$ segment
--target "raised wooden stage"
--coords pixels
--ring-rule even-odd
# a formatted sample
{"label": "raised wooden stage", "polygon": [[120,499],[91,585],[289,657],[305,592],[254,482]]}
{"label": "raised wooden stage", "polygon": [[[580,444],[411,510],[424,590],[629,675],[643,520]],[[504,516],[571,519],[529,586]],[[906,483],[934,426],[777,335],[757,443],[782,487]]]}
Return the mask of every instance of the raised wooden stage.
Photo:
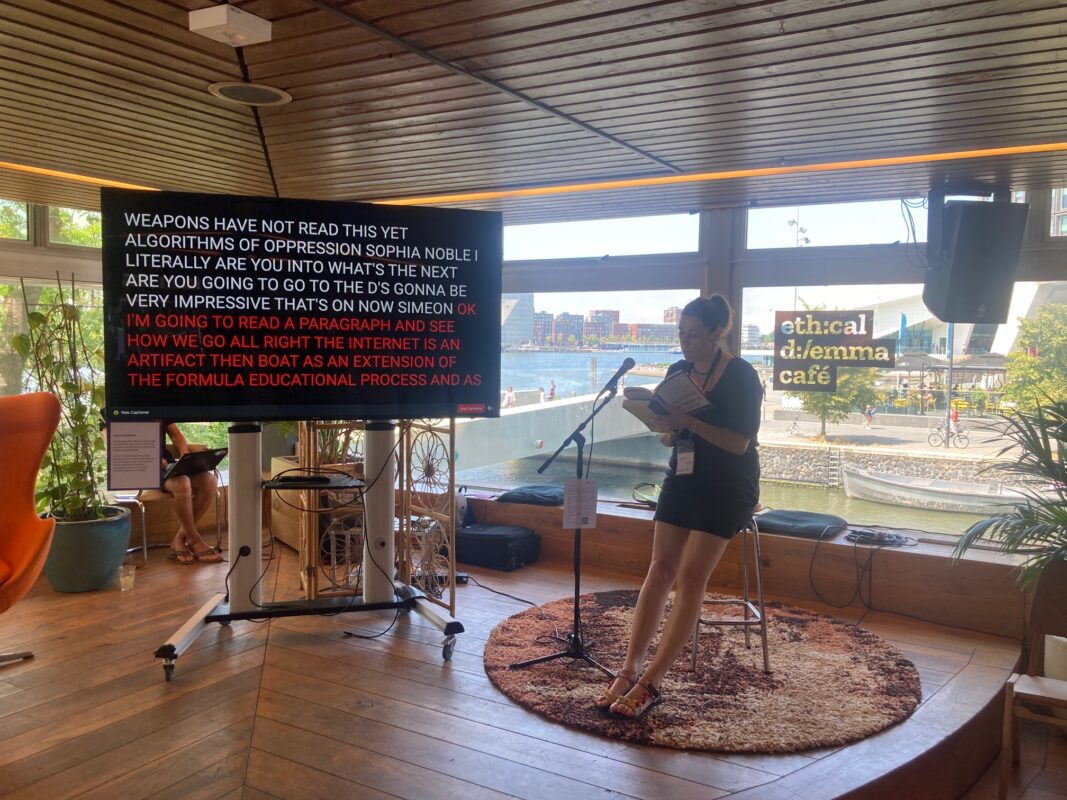
{"label": "raised wooden stage", "polygon": [[[400,618],[389,633],[374,640],[342,639],[342,630],[383,631],[393,619],[391,613],[291,618],[210,628],[179,661],[174,682],[167,684],[152,651],[221,585],[227,565],[180,566],[155,550],[131,592],[107,591],[81,595],[56,595],[43,580],[29,597],[0,617],[0,646],[35,650],[34,660],[0,669],[0,798],[387,798],[635,798],[685,800],[720,798],[956,798],[981,775],[999,747],[999,690],[1021,650],[1012,638],[945,627],[883,612],[867,612],[862,625],[894,643],[919,666],[924,702],[908,721],[852,746],[784,756],[710,755],[628,745],[555,725],[515,705],[491,686],[482,669],[481,651],[493,625],[526,606],[474,585],[459,587],[458,618],[466,625],[451,663],[441,662],[440,634],[415,615]],[[480,583],[539,603],[570,594],[573,584],[569,565],[550,540],[545,551],[554,558],[513,573],[468,570]],[[590,544],[583,590],[639,586],[639,575],[600,566],[603,559]],[[297,597],[296,553],[283,547],[267,578],[276,600]],[[780,598],[856,621],[865,613],[860,606],[834,610],[801,597]],[[764,559],[779,558],[769,543]],[[768,570],[771,596],[779,594]]]}

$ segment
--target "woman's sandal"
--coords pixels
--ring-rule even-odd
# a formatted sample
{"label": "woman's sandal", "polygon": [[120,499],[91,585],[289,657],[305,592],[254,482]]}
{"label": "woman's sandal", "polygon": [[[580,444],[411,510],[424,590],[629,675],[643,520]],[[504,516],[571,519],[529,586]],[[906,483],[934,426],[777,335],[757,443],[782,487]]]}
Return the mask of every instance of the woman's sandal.
{"label": "woman's sandal", "polygon": [[[606,711],[624,695],[611,691],[610,685],[606,691],[595,699],[595,707],[600,710]],[[620,678],[625,680],[630,684],[625,691],[630,691],[637,682],[639,676],[634,672],[628,672],[621,670],[616,677],[616,681]]]}
{"label": "woman's sandal", "polygon": [[168,559],[183,565],[188,565],[196,563],[197,559],[194,553],[189,550],[174,550],[166,556]]}
{"label": "woman's sandal", "polygon": [[219,563],[224,561],[220,551],[214,547],[208,547],[206,550],[198,552],[194,550],[190,551],[193,557],[197,562],[206,563]]}
{"label": "woman's sandal", "polygon": [[[654,685],[643,679],[639,679],[628,693],[612,704],[609,710],[612,715],[619,718],[636,721],[645,715],[649,710],[662,702],[662,696]],[[629,696],[640,687],[641,693],[635,697]]]}

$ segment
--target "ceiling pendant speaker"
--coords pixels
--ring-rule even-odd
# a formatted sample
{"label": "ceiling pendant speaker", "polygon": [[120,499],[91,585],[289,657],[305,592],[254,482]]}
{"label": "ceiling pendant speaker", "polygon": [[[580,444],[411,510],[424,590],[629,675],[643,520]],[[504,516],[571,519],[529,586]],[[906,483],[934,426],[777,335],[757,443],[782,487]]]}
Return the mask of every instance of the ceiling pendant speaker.
{"label": "ceiling pendant speaker", "polygon": [[[950,201],[944,204],[939,248],[930,253],[923,294],[923,302],[935,316],[945,322],[1000,324],[1007,322],[1017,266],[1025,235],[1029,204],[1018,203],[971,201]],[[927,237],[934,241],[939,237]]]}
{"label": "ceiling pendant speaker", "polygon": [[277,106],[286,104],[292,101],[292,96],[287,92],[278,88],[263,84],[239,81],[222,81],[211,84],[208,89],[212,95],[231,102],[251,106]]}

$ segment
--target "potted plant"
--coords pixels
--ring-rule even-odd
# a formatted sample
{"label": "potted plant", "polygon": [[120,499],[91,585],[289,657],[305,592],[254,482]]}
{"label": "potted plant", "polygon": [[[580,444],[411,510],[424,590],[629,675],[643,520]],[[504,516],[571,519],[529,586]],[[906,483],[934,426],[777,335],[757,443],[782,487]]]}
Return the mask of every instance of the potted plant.
{"label": "potted plant", "polygon": [[105,495],[105,444],[100,429],[104,396],[100,370],[102,335],[91,345],[83,328],[84,309],[75,302],[77,292],[72,282],[68,291],[57,278],[56,296],[30,308],[24,283],[22,289],[29,330],[13,338],[13,348],[26,362],[27,382],[33,390],[52,392],[59,400],[62,412],[59,426],[43,462],[37,494],[38,510],[56,517],[56,533],[43,571],[55,590],[65,592],[92,591],[110,586],[126,554],[130,532],[129,509],[108,505]]}
{"label": "potted plant", "polygon": [[[1018,411],[1002,418],[1001,432],[1008,442],[998,455],[1017,448],[1015,460],[995,464],[990,468],[1013,478],[1021,485],[1025,497],[1002,513],[974,523],[962,536],[955,549],[954,557],[958,558],[981,539],[993,541],[1002,552],[1024,556],[1020,569],[1020,584],[1025,588],[1034,582],[1050,562],[1067,559],[1067,400],[1059,400],[1030,412]],[[1060,652],[1067,650],[1060,641],[1046,649],[1045,673],[1053,677],[1067,677],[1067,664],[1051,664],[1048,657],[1053,651]]]}
{"label": "potted plant", "polygon": [[1002,418],[1001,435],[1008,441],[998,456],[1017,448],[1015,460],[996,463],[990,468],[1015,479],[1024,491],[1020,501],[1002,513],[977,522],[964,533],[954,550],[957,558],[980,539],[993,540],[1002,552],[1026,556],[1020,567],[1020,582],[1025,588],[1035,579],[1051,559],[1067,559],[1067,401],[1060,400],[1028,412],[1018,412]]}

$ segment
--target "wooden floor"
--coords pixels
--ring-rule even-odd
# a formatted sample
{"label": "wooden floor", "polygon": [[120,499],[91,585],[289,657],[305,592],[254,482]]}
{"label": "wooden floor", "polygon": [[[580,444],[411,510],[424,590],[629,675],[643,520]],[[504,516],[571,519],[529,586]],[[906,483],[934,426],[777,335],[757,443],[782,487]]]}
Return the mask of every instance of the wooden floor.
{"label": "wooden floor", "polygon": [[[60,596],[42,580],[31,595],[0,618],[1,649],[33,649],[35,659],[0,668],[0,796],[7,798],[405,798],[612,798],[679,799],[945,796],[910,790],[909,772],[921,769],[933,793],[952,769],[932,769],[922,758],[949,744],[958,724],[987,708],[1018,654],[1017,642],[871,613],[862,624],[896,644],[920,668],[925,702],[907,722],[851,747],[782,756],[700,754],[631,745],[557,726],[513,704],[489,684],[482,667],[481,652],[492,625],[525,606],[474,585],[460,587],[458,617],[466,627],[450,663],[441,662],[441,635],[415,614],[401,618],[387,635],[373,640],[341,639],[344,628],[376,633],[389,625],[393,613],[308,617],[210,627],[179,660],[174,681],[167,684],[152,652],[221,586],[226,565],[177,566],[155,550],[132,590]],[[1031,731],[1014,793],[1035,800],[1067,793],[1067,749]],[[570,594],[573,584],[568,566],[537,564],[514,573],[469,570],[479,582],[538,603]],[[276,599],[295,598],[295,553],[283,547],[267,578]],[[584,590],[635,586],[634,578],[586,571]],[[938,756],[945,763],[966,761],[968,756],[950,752]],[[967,797],[992,797],[981,783]]]}
{"label": "wooden floor", "polygon": [[[1060,800],[1067,796],[1067,736],[1062,731],[1023,719],[1022,724],[1021,764],[1013,774],[1008,793],[1009,800]],[[963,800],[994,800],[997,796],[998,768],[995,763],[970,790],[963,796]]]}

